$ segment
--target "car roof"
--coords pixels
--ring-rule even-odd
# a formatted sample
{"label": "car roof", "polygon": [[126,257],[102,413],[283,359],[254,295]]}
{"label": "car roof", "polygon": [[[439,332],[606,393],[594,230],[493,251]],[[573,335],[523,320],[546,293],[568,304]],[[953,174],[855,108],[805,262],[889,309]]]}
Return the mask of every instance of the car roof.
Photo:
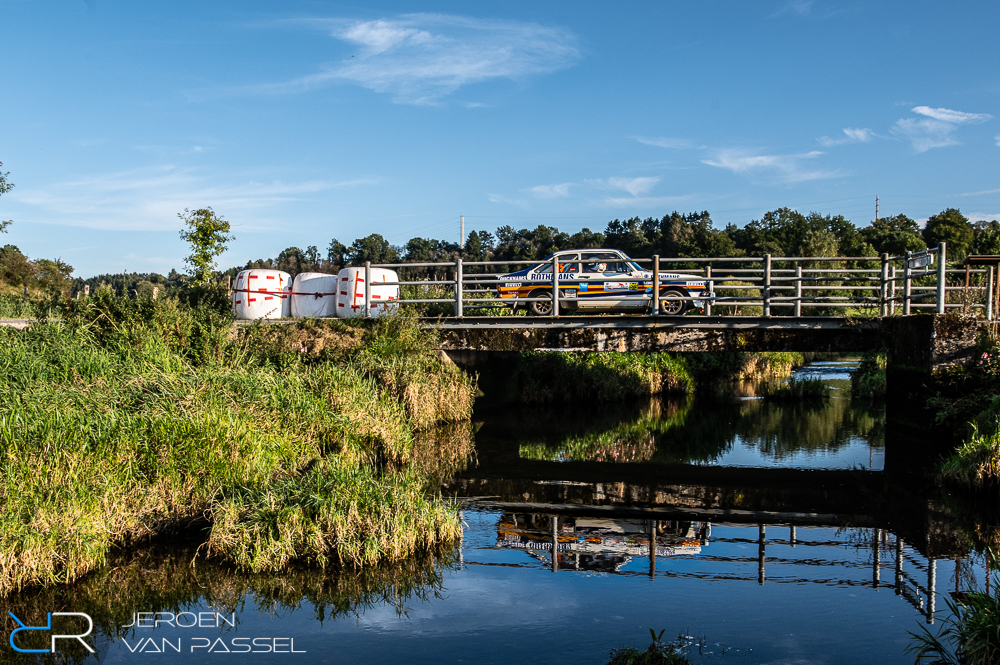
{"label": "car roof", "polygon": [[627,260],[633,260],[620,250],[605,248],[587,248],[583,249],[577,249],[561,250],[553,253],[541,260],[550,259],[555,256],[585,252],[612,252]]}

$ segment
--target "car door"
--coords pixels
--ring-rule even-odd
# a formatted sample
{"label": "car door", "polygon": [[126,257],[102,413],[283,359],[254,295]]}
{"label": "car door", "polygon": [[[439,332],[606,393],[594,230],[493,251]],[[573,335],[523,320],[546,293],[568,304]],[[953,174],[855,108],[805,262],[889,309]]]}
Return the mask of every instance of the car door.
{"label": "car door", "polygon": [[581,307],[588,301],[598,300],[603,301],[592,305],[598,308],[612,308],[618,306],[628,293],[628,283],[622,284],[619,280],[625,276],[622,272],[624,268],[623,263],[617,253],[606,251],[581,252],[581,266],[579,296]]}
{"label": "car door", "polygon": [[564,298],[575,300],[578,296],[581,271],[580,260],[579,254],[566,254],[559,257],[559,274],[560,292]]}

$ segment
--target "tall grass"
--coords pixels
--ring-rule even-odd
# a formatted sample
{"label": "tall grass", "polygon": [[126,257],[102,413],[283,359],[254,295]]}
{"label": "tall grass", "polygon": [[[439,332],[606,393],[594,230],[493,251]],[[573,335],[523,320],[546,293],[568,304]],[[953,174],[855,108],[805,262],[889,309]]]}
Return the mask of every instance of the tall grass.
{"label": "tall grass", "polygon": [[[131,300],[99,295],[64,311],[64,322],[34,325],[26,331],[0,330],[0,504],[0,596],[32,585],[68,582],[104,564],[113,548],[198,526],[209,530],[206,552],[254,571],[278,570],[293,561],[358,566],[397,560],[456,538],[459,528],[453,509],[425,497],[426,479],[412,461],[415,431],[440,422],[468,419],[474,395],[474,382],[453,367],[437,362],[413,321],[387,320],[364,332],[306,324],[278,334],[257,325],[233,333],[225,314],[169,300]],[[352,344],[328,345],[318,352],[310,340],[335,336],[356,340]]]}
{"label": "tall grass", "polygon": [[1000,487],[1000,433],[994,428],[992,432],[982,433],[976,429],[970,439],[964,443],[949,457],[941,464],[940,475],[944,481],[970,491],[994,490]]}

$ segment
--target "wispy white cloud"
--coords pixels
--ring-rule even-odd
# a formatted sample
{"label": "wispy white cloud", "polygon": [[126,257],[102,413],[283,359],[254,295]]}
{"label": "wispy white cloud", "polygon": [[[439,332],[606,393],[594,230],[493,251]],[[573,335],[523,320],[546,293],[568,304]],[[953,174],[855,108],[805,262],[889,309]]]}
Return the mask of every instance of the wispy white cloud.
{"label": "wispy white cloud", "polygon": [[823,151],[811,151],[806,153],[778,155],[755,155],[740,149],[721,149],[716,152],[713,158],[701,160],[705,164],[729,170],[737,174],[752,178],[788,184],[792,183],[839,177],[845,174],[837,170],[832,171],[806,168],[803,163],[823,155]]}
{"label": "wispy white cloud", "polygon": [[544,185],[539,185],[525,189],[539,197],[548,199],[565,197],[569,197],[569,189],[576,183],[569,182],[560,184]]}
{"label": "wispy white cloud", "polygon": [[972,113],[962,112],[944,108],[931,108],[927,106],[918,106],[911,109],[915,113],[926,116],[939,121],[956,124],[976,123],[988,120],[992,118],[991,114]]}
{"label": "wispy white cloud", "polygon": [[[373,177],[341,181],[316,180],[301,182],[242,180],[232,179],[228,182],[209,184],[204,176],[192,170],[168,165],[115,173],[101,174],[41,186],[19,188],[9,195],[11,199],[34,210],[30,221],[109,230],[165,230],[178,228],[177,213],[185,208],[211,206],[237,224],[240,213],[257,213],[261,208],[303,199],[309,195],[333,189],[374,184],[379,181]],[[243,230],[254,230],[254,226],[243,226]]]}
{"label": "wispy white cloud", "polygon": [[648,192],[659,182],[660,178],[655,176],[651,177],[637,177],[633,178],[615,177],[610,177],[605,180],[599,179],[585,181],[591,185],[600,188],[605,188],[620,189],[626,191],[634,197],[637,197]]}
{"label": "wispy white cloud", "polygon": [[971,212],[967,216],[970,222],[983,221],[1000,221],[1000,213]]}
{"label": "wispy white cloud", "polygon": [[828,147],[850,143],[869,142],[875,137],[875,133],[871,130],[866,128],[844,128],[842,131],[844,135],[843,137],[834,138],[823,136],[817,139],[822,145]]}
{"label": "wispy white cloud", "polygon": [[1000,134],[998,134],[998,135],[994,137],[996,142],[996,144],[999,148],[1000,146]]}
{"label": "wispy white cloud", "polygon": [[635,140],[643,144],[653,146],[679,150],[704,148],[704,146],[699,145],[694,142],[687,139],[683,139],[663,137],[650,138],[636,137]]}
{"label": "wispy white cloud", "polygon": [[490,202],[503,204],[514,205],[520,207],[525,207],[526,203],[522,200],[508,197],[498,194],[488,192],[487,197]]}
{"label": "wispy white cloud", "polygon": [[390,19],[355,21],[339,19],[310,21],[329,30],[332,37],[357,46],[357,53],[319,72],[276,85],[258,86],[258,91],[291,92],[311,89],[337,81],[352,82],[376,92],[390,94],[397,103],[434,104],[464,85],[500,78],[521,79],[528,76],[549,73],[572,66],[580,59],[575,36],[568,30],[524,22],[467,18],[440,14],[412,14]]}
{"label": "wispy white cloud", "polygon": [[691,200],[695,195],[680,195],[676,196],[646,197],[634,196],[636,197],[606,197],[595,202],[604,206],[623,208],[634,210],[637,208],[676,205]]}
{"label": "wispy white cloud", "polygon": [[992,118],[990,114],[969,113],[943,108],[933,108],[926,106],[917,106],[911,110],[924,118],[903,118],[898,120],[892,129],[893,134],[909,141],[917,153],[924,152],[930,149],[960,144],[953,134],[959,125],[983,122]]}
{"label": "wispy white cloud", "polygon": [[974,192],[969,192],[950,195],[953,197],[970,197],[986,195],[997,193],[1000,193],[1000,189],[989,189],[991,190],[986,190]]}
{"label": "wispy white cloud", "polygon": [[777,16],[785,14],[790,14],[798,16],[806,16],[810,14],[814,4],[814,0],[789,0],[771,16]]}

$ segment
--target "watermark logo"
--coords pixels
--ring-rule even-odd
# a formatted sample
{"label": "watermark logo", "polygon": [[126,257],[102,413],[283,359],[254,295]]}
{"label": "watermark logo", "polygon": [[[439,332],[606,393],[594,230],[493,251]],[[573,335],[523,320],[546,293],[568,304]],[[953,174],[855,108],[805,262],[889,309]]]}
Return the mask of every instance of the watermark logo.
{"label": "watermark logo", "polygon": [[[9,615],[20,626],[14,629],[9,636],[9,645],[18,653],[55,653],[57,649],[57,640],[67,639],[71,640],[76,639],[91,653],[95,653],[94,649],[83,639],[91,634],[94,626],[93,621],[88,614],[76,612],[51,612],[47,614],[47,624],[43,626],[28,626],[10,611]],[[51,639],[51,649],[24,649],[16,645],[15,636],[24,631],[53,631],[52,622],[53,617],[78,617],[84,619],[87,624],[87,629],[84,633],[66,634],[52,634]],[[79,626],[79,621],[73,621],[75,625]],[[60,622],[60,627],[68,622]]]}

